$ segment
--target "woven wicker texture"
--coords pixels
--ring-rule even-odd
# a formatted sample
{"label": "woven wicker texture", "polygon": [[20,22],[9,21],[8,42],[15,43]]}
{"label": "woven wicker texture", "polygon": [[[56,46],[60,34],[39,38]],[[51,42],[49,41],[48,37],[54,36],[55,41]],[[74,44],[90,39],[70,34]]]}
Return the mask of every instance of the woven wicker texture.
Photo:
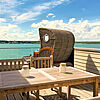
{"label": "woven wicker texture", "polygon": [[[48,47],[53,48],[54,52],[54,61],[63,61],[67,60],[71,53],[75,42],[75,40],[74,36],[71,32],[63,30],[53,29],[43,28],[39,28],[39,32],[41,44],[41,48],[46,47]],[[45,41],[45,37],[46,33],[49,37],[49,40],[47,41]],[[45,55],[46,57],[46,53],[44,53]]]}

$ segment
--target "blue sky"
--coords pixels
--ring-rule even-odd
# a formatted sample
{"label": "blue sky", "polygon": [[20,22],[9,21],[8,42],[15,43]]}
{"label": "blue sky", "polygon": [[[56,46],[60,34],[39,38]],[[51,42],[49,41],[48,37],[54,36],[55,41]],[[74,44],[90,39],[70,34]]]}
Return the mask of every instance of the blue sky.
{"label": "blue sky", "polygon": [[100,0],[1,0],[0,3],[0,40],[19,40],[34,41],[39,40],[38,28],[40,27],[53,28],[71,31],[75,36],[76,41],[100,41]]}

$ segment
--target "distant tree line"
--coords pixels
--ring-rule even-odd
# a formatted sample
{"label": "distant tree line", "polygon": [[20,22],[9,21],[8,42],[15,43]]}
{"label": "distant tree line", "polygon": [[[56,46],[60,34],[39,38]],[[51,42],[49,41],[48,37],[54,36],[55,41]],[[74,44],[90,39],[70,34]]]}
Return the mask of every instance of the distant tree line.
{"label": "distant tree line", "polygon": [[86,44],[100,44],[100,41],[77,41],[74,43],[79,44],[79,43]]}
{"label": "distant tree line", "polygon": [[20,43],[25,44],[31,44],[36,43],[40,43],[40,41],[12,41],[0,40],[0,43],[4,44],[3,43],[16,44],[22,44]]}
{"label": "distant tree line", "polygon": [[[4,40],[0,40],[0,43],[4,44],[3,43],[16,44],[34,44],[32,43],[40,44],[40,41],[10,41]],[[78,44],[82,43],[83,44],[100,44],[100,41],[77,41],[74,43]]]}

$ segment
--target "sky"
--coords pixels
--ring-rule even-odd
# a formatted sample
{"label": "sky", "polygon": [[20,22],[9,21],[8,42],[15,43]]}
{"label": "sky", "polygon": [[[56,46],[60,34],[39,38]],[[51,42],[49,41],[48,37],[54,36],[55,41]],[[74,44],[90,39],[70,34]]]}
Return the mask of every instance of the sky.
{"label": "sky", "polygon": [[41,28],[51,28],[65,30],[70,31],[74,34],[76,42],[77,41],[100,41],[100,0],[0,0],[0,40],[6,40],[11,41],[9,40],[24,41],[38,41],[39,39],[39,33],[38,29]]}

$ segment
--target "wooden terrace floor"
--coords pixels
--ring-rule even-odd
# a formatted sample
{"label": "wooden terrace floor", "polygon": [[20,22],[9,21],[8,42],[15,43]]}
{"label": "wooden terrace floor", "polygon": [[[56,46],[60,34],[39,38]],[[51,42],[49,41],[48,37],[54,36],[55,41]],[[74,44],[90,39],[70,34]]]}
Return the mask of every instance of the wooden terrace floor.
{"label": "wooden terrace floor", "polygon": [[[71,91],[71,100],[79,100],[87,98],[92,97],[93,91],[92,93],[93,89],[92,84],[82,84],[84,85],[80,85],[72,86]],[[40,99],[41,100],[66,100],[66,98],[67,92],[66,94],[67,90],[67,87],[63,87],[62,92],[63,90],[62,94],[62,98],[60,98],[56,90],[54,88],[53,92],[51,89],[48,89],[40,90],[40,97],[39,95]],[[22,94],[20,93],[15,93],[17,94],[13,94],[5,95],[5,100],[26,100],[26,96],[22,96]],[[36,100],[36,95],[35,97],[34,91],[32,95],[30,92],[30,100]],[[99,86],[99,96],[100,94],[100,84]]]}

